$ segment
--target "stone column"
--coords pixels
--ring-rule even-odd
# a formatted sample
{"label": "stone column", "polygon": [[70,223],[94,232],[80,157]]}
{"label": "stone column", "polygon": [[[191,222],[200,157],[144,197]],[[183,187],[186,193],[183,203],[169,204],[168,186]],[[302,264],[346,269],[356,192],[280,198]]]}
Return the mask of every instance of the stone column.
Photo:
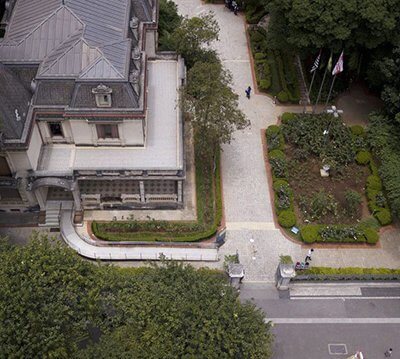
{"label": "stone column", "polygon": [[39,203],[40,209],[41,211],[45,211],[46,209],[46,202],[42,192],[41,188],[36,188],[38,189],[34,190],[34,193],[38,203]]}
{"label": "stone column", "polygon": [[291,279],[296,276],[296,273],[293,264],[286,264],[280,263],[277,269],[276,280],[276,286],[278,290],[288,290]]}
{"label": "stone column", "polygon": [[77,180],[76,182],[75,180],[74,185],[72,190],[73,200],[74,198],[75,211],[81,211],[82,209],[81,203],[80,192],[78,184]]}
{"label": "stone column", "polygon": [[145,201],[145,196],[144,181],[139,181],[140,193],[140,199],[143,204]]}
{"label": "stone column", "polygon": [[177,193],[178,203],[182,203],[183,199],[183,181],[177,181]]}

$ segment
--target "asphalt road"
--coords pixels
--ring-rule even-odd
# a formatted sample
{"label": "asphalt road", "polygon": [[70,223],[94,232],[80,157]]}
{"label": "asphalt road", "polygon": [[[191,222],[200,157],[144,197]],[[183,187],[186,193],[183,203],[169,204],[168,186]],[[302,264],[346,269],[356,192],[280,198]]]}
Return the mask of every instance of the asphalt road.
{"label": "asphalt road", "polygon": [[241,288],[240,298],[245,301],[249,300],[264,310],[267,320],[272,320],[275,338],[273,359],[345,359],[359,350],[363,352],[365,359],[376,359],[385,358],[384,353],[389,347],[393,348],[392,358],[400,359],[400,297],[397,288],[361,288],[361,295],[357,297],[334,295],[315,298],[306,296],[292,297],[287,292],[279,293],[273,285],[257,283],[244,283]]}

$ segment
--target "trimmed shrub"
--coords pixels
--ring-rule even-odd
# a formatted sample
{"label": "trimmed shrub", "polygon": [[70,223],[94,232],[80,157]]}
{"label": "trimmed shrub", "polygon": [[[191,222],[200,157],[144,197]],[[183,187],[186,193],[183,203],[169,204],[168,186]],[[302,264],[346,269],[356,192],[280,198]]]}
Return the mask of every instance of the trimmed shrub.
{"label": "trimmed shrub", "polygon": [[379,236],[376,230],[377,229],[369,228],[365,228],[363,231],[363,235],[364,235],[368,244],[375,244],[378,242],[379,238]]}
{"label": "trimmed shrub", "polygon": [[375,190],[378,191],[382,190],[382,183],[379,177],[374,175],[370,175],[372,176],[368,176],[367,181],[367,189]]}
{"label": "trimmed shrub", "polygon": [[288,102],[289,98],[289,96],[287,92],[282,90],[278,93],[277,98],[280,101],[278,102],[284,103]]}
{"label": "trimmed shrub", "polygon": [[356,156],[356,160],[358,164],[365,165],[369,163],[372,157],[370,152],[368,151],[366,151],[362,150],[364,151],[359,151]]}
{"label": "trimmed shrub", "polygon": [[284,139],[283,135],[279,126],[275,125],[272,125],[268,127],[266,131],[266,135],[268,147],[269,150],[278,149],[284,150]]}
{"label": "trimmed shrub", "polygon": [[355,126],[351,126],[351,130],[352,134],[356,136],[360,136],[364,135],[365,131],[364,133],[364,128],[362,126],[358,125],[353,125]]}
{"label": "trimmed shrub", "polygon": [[378,176],[379,178],[379,173],[378,168],[374,160],[372,158],[369,163],[371,172],[374,176]]}
{"label": "trimmed shrub", "polygon": [[287,165],[286,160],[281,158],[276,157],[274,158],[270,158],[270,162],[273,176],[273,178],[283,178],[283,179],[287,178]]}
{"label": "trimmed shrub", "polygon": [[273,184],[273,188],[275,192],[280,190],[281,187],[289,187],[289,185],[287,181],[283,179],[277,179]]}
{"label": "trimmed shrub", "polygon": [[258,52],[259,53],[256,53],[254,57],[257,62],[257,60],[261,60],[265,59],[266,55],[266,54]]}
{"label": "trimmed shrub", "polygon": [[319,225],[304,225],[300,230],[300,232],[302,240],[306,243],[313,243],[317,241],[319,237]]}
{"label": "trimmed shrub", "polygon": [[268,78],[260,80],[260,82],[259,86],[261,90],[267,90],[269,89],[271,85],[271,81],[270,78]]}
{"label": "trimmed shrub", "polygon": [[269,136],[280,133],[281,130],[279,126],[277,125],[271,125],[266,129],[266,133],[268,137]]}
{"label": "trimmed shrub", "polygon": [[379,192],[379,191],[367,187],[367,191],[366,192],[368,200],[371,201],[375,202],[376,196]]}
{"label": "trimmed shrub", "polygon": [[269,77],[270,73],[270,67],[268,62],[267,61],[263,63],[263,73],[266,78]]}
{"label": "trimmed shrub", "polygon": [[285,159],[285,155],[284,154],[281,150],[277,149],[273,149],[275,150],[269,151],[269,158],[277,158],[285,160],[283,159]]}
{"label": "trimmed shrub", "polygon": [[381,208],[383,209],[379,209],[375,214],[375,216],[378,220],[382,226],[390,224],[392,221],[392,219],[391,214],[389,210],[385,208]]}
{"label": "trimmed shrub", "polygon": [[282,123],[285,123],[290,121],[294,119],[295,118],[295,114],[294,113],[286,112],[281,115],[281,119]]}
{"label": "trimmed shrub", "polygon": [[283,227],[288,228],[293,227],[296,223],[296,217],[294,212],[290,210],[285,210],[281,212],[278,217],[278,223]]}
{"label": "trimmed shrub", "polygon": [[264,35],[258,31],[251,31],[250,33],[250,37],[251,41],[256,42],[260,42],[264,41]]}

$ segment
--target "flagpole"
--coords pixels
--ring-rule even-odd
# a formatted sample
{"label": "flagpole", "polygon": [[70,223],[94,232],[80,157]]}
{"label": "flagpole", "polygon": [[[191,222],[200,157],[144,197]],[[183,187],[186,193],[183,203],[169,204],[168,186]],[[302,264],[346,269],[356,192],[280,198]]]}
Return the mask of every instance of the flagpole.
{"label": "flagpole", "polygon": [[331,86],[329,92],[325,105],[324,109],[324,113],[326,111],[328,104],[331,94],[335,80],[337,75],[335,74],[333,78]]}
{"label": "flagpole", "polygon": [[[312,80],[311,81],[309,90],[308,94],[310,95],[308,97],[309,103],[312,103],[311,98],[311,92],[315,77],[315,75],[319,67],[319,62],[318,60],[318,65],[316,69],[313,72]],[[322,48],[318,56],[320,58],[322,52]]]}
{"label": "flagpole", "polygon": [[[321,94],[323,85],[324,85],[325,80],[328,68],[328,64],[325,69],[324,75],[323,78],[320,89],[319,88],[319,92],[317,98],[317,99],[312,112],[314,114],[316,110],[317,105],[320,99]],[[332,51],[331,54],[330,56],[332,56]],[[329,62],[328,63],[329,65]]]}

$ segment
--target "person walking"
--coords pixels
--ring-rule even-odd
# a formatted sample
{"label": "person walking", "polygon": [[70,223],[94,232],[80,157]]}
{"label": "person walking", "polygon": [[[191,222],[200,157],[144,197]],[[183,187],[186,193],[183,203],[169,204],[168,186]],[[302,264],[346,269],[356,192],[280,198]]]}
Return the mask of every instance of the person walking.
{"label": "person walking", "polygon": [[308,262],[306,261],[309,260],[311,261],[312,260],[311,256],[314,250],[312,247],[311,249],[309,249],[306,257],[304,262]]}
{"label": "person walking", "polygon": [[249,100],[250,99],[251,91],[252,90],[250,86],[247,86],[249,87],[245,90],[246,96]]}
{"label": "person walking", "polygon": [[389,348],[385,353],[385,357],[391,357],[392,353],[393,349],[392,351],[392,348]]}

